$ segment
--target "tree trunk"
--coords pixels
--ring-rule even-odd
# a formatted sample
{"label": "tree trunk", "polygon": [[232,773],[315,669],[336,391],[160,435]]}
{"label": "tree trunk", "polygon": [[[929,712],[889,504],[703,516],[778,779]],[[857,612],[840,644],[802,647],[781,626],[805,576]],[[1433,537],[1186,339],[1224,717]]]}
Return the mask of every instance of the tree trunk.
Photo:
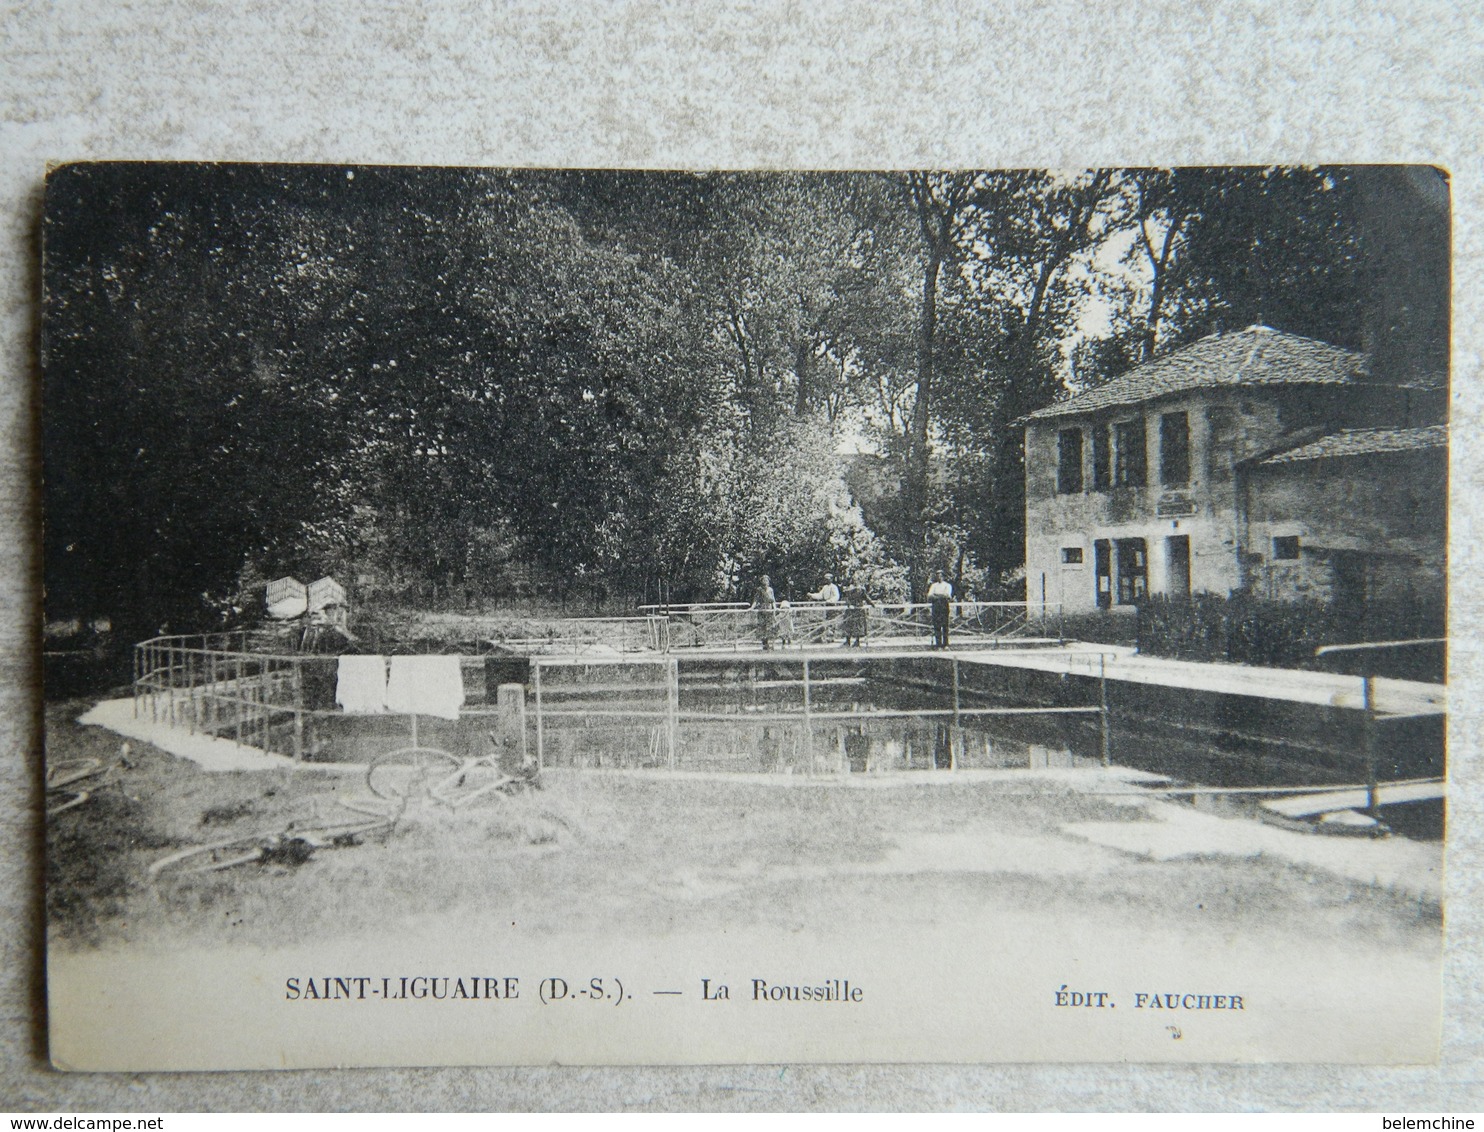
{"label": "tree trunk", "polygon": [[809,364],[812,352],[808,343],[801,340],[794,345],[794,364],[796,380],[795,416],[801,418],[807,416],[810,406],[810,395]]}
{"label": "tree trunk", "polygon": [[1168,284],[1170,263],[1176,237],[1183,223],[1183,218],[1171,218],[1167,225],[1159,254],[1155,254],[1142,220],[1140,226],[1140,232],[1152,270],[1152,286],[1149,308],[1142,337],[1142,350],[1141,361],[1149,361],[1154,357],[1157,342],[1158,326],[1162,316],[1162,309]]}
{"label": "tree trunk", "polygon": [[[917,388],[912,411],[906,476],[908,519],[913,543],[925,545],[926,523],[925,511],[927,502],[929,471],[929,431],[935,372],[936,294],[942,263],[941,253],[933,248],[924,263],[921,315],[919,331]],[[912,598],[919,597],[921,564],[914,559],[909,569]]]}

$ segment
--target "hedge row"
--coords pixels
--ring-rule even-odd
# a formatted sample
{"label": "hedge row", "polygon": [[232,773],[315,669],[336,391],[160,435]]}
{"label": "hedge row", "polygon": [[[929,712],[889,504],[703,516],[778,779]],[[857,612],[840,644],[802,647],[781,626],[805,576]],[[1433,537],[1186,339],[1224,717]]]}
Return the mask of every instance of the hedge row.
{"label": "hedge row", "polygon": [[[1263,666],[1361,670],[1336,658],[1315,658],[1315,651],[1324,645],[1440,637],[1446,632],[1444,609],[1424,603],[1371,602],[1358,614],[1321,601],[1280,602],[1238,593],[1228,597],[1200,593],[1184,600],[1153,595],[1138,606],[1136,638],[1140,654],[1204,661],[1225,661]],[[1441,679],[1441,648],[1365,654],[1368,666],[1377,673],[1387,670],[1417,678]]]}

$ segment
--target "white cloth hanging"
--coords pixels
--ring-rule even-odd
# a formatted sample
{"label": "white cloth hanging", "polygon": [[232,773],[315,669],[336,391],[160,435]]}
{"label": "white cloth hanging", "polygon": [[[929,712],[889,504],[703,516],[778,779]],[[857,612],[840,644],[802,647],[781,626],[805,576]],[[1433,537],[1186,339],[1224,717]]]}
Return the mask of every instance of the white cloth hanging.
{"label": "white cloth hanging", "polygon": [[345,655],[339,658],[335,699],[348,713],[378,714],[386,711],[387,679],[386,659],[382,656]]}
{"label": "white cloth hanging", "polygon": [[392,656],[390,663],[390,673],[386,690],[386,708],[392,712],[429,715],[452,720],[459,719],[459,709],[464,701],[464,690],[459,656]]}

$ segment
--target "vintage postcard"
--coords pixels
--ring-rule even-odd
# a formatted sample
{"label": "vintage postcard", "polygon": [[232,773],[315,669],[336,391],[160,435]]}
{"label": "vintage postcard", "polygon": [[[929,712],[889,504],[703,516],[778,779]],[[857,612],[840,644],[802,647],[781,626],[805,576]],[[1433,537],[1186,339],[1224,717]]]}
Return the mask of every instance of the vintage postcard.
{"label": "vintage postcard", "polygon": [[51,1058],[61,1069],[134,1071],[375,1065],[1078,1061],[1428,1063],[1439,1054],[1444,891],[1450,195],[1433,167],[1266,167],[783,173],[101,163],[53,169],[45,195],[43,365],[48,982]]}

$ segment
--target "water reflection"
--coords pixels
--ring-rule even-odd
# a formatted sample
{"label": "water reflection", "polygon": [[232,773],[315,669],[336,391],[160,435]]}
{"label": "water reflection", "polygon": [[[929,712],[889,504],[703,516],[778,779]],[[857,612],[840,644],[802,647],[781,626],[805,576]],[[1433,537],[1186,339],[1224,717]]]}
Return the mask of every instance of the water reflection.
{"label": "water reflection", "polygon": [[[647,768],[792,774],[875,774],[906,770],[1067,767],[1093,765],[1098,759],[1096,723],[1085,717],[962,717],[957,724],[948,715],[849,719],[872,712],[951,712],[951,695],[846,677],[811,684],[807,718],[799,682],[730,679],[682,688],[673,726],[661,702],[643,697],[569,699],[560,702],[569,714],[547,716],[543,722],[544,760],[549,766]],[[612,716],[621,703],[636,715],[627,719]]]}
{"label": "water reflection", "polygon": [[[692,662],[680,665],[678,689],[659,665],[621,675],[615,666],[578,666],[546,674],[544,705],[572,714],[545,718],[545,759],[549,765],[651,766],[766,773],[887,773],[897,770],[1084,767],[1102,762],[1102,717],[1092,714],[974,715],[975,708],[1086,708],[1100,702],[1094,679],[1049,679],[1042,673],[956,666],[945,657],[874,659],[809,657],[810,684],[804,689],[802,657]],[[1278,705],[1237,697],[1184,697],[1122,687],[1107,726],[1112,762],[1185,782],[1217,787],[1344,784],[1361,780],[1360,741],[1356,720],[1308,705]],[[1391,724],[1381,753],[1383,778],[1436,776],[1442,763],[1441,720],[1420,720],[1413,735],[1406,724]],[[880,710],[898,714],[862,718]]]}

